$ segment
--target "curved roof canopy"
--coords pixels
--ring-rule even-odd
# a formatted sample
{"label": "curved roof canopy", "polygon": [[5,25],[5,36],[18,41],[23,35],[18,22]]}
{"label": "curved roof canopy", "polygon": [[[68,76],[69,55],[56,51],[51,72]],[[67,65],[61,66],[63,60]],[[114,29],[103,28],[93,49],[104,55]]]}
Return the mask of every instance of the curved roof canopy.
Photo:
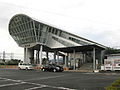
{"label": "curved roof canopy", "polygon": [[22,14],[18,14],[18,15],[13,16],[10,21],[9,24],[9,32],[10,34],[17,43],[20,47],[22,44],[33,43],[36,41],[34,29],[34,24],[32,18],[31,18],[27,16]]}
{"label": "curved roof canopy", "polygon": [[18,14],[14,16],[13,16],[10,21],[9,24],[9,32],[12,37],[16,42],[19,46],[24,47],[29,46],[31,46],[29,47],[34,46],[38,44],[43,44],[51,48],[54,48],[65,47],[63,46],[68,47],[76,46],[93,45],[97,45],[101,47],[106,47],[102,45],[97,43],[81,37],[75,35],[67,32],[55,27],[55,26],[41,22],[39,22],[28,16],[23,14]]}

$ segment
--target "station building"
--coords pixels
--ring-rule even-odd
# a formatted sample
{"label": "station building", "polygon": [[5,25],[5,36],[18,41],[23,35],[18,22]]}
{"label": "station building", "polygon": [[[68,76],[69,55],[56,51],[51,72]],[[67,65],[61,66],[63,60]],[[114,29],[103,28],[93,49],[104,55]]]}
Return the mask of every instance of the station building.
{"label": "station building", "polygon": [[[72,66],[75,68],[73,69],[79,68],[86,63],[92,63],[93,69],[96,69],[96,61],[98,64],[102,64],[103,62],[103,53],[106,47],[100,44],[90,40],[84,38],[73,34],[56,27],[56,26],[43,22],[39,21],[24,14],[18,14],[14,16],[13,16],[10,21],[9,24],[9,33],[15,41],[19,46],[24,48],[24,62],[27,63],[32,63],[37,62],[35,63],[41,66],[43,63],[42,54],[43,56],[42,52],[46,52],[46,58],[48,61],[49,63],[49,53],[54,53],[54,59],[53,63],[60,64],[59,60],[59,56],[63,57],[63,66],[65,67]],[[37,51],[36,55],[36,59],[34,59],[34,52]],[[69,64],[67,63],[70,62]]]}

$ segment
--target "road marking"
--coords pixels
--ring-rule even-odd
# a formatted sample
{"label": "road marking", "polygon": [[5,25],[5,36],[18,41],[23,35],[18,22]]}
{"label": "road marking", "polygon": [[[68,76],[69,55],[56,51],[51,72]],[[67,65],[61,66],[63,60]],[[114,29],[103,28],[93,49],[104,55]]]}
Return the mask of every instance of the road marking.
{"label": "road marking", "polygon": [[[51,86],[47,85],[40,84],[36,83],[32,83],[28,82],[28,84],[30,84],[37,85],[41,87],[41,86],[44,87],[54,88],[64,90],[75,90],[77,89],[72,89],[64,87]],[[27,83],[27,82],[26,81],[26,83]],[[29,89],[28,88],[28,90],[29,90]]]}
{"label": "road marking", "polygon": [[[38,88],[44,88],[44,87],[48,87],[48,88],[56,88],[56,89],[61,89],[61,90],[76,90],[76,89],[70,89],[70,88],[66,88],[66,87],[49,86],[50,85],[38,84],[38,83],[25,82],[21,80],[13,80],[13,79],[2,78],[0,77],[0,78],[5,80],[13,81],[18,83],[13,83],[13,84],[5,84],[5,85],[0,85],[0,87],[5,87],[5,86],[19,85],[19,84],[23,84],[26,83],[27,84],[37,85],[38,87],[33,87],[33,88],[25,89],[25,90],[34,90],[34,89],[38,89]],[[56,76],[56,77],[59,77],[64,75]],[[53,78],[53,77],[47,77],[47,78]],[[56,78],[54,77],[54,78]],[[43,79],[43,78],[42,79]]]}
{"label": "road marking", "polygon": [[26,82],[20,82],[22,83],[18,83],[8,84],[0,85],[0,87],[11,86],[15,85],[24,84]]}
{"label": "road marking", "polygon": [[2,79],[4,79],[4,81],[8,81],[19,82],[23,82],[20,80],[15,80],[11,79],[3,78],[0,77]]}
{"label": "road marking", "polygon": [[32,90],[37,89],[44,88],[44,85],[42,85],[42,86],[30,88],[28,89],[24,89],[27,90]]}

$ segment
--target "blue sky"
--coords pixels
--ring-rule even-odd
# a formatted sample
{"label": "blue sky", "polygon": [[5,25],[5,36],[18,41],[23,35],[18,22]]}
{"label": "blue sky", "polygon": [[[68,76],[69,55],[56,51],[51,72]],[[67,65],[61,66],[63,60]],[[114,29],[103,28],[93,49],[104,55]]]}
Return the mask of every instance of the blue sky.
{"label": "blue sky", "polygon": [[0,52],[4,51],[8,52],[19,53],[23,53],[23,48],[19,47],[14,41],[11,37],[8,32],[8,25],[10,18],[16,14],[21,13],[23,13],[35,18],[39,20],[41,20],[56,26],[62,28],[68,32],[73,33],[77,35],[99,43],[108,46],[113,47],[120,46],[120,11],[119,13],[120,5],[120,1],[118,0],[0,0],[0,13],[1,11],[0,18]]}

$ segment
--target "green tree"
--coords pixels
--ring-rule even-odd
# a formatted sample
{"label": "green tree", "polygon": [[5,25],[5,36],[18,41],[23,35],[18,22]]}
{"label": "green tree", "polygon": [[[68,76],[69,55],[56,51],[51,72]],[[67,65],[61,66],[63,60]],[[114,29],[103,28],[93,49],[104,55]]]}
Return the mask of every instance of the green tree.
{"label": "green tree", "polygon": [[21,61],[17,59],[12,59],[5,64],[10,65],[19,65],[17,64]]}
{"label": "green tree", "polygon": [[108,47],[105,52],[105,54],[109,55],[110,54],[115,54],[120,53],[120,50]]}

